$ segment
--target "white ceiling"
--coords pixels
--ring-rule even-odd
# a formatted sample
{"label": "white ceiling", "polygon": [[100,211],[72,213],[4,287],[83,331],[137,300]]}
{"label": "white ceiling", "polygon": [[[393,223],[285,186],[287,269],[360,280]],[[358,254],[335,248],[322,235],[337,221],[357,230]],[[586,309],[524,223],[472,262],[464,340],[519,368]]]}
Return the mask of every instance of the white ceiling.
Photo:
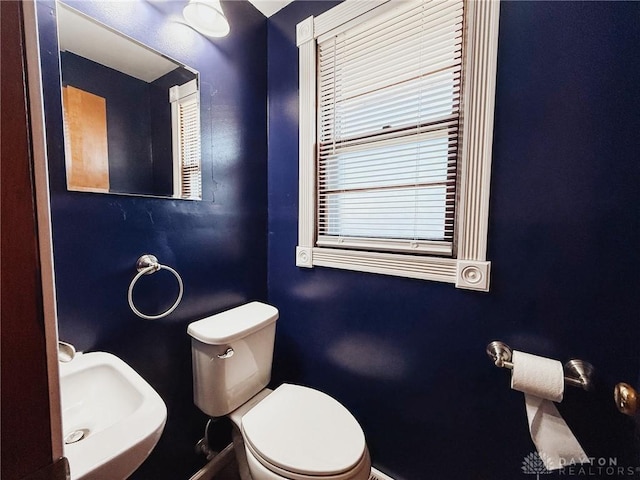
{"label": "white ceiling", "polygon": [[[174,69],[178,66],[170,60],[158,54],[154,51],[123,36],[104,28],[95,28],[97,23],[89,18],[64,4],[58,2],[58,12],[59,32],[60,50],[69,51],[139,79],[150,82]],[[249,0],[255,7],[267,17],[272,15],[294,0]],[[121,55],[121,51],[128,51],[127,55]]]}
{"label": "white ceiling", "polygon": [[83,57],[144,81],[151,82],[163,75],[177,68],[179,65],[154,51],[136,42],[131,39],[106,28],[96,22],[61,3],[58,3],[59,46],[61,51],[69,51]]}
{"label": "white ceiling", "polygon": [[267,17],[269,17],[293,1],[294,0],[249,0],[253,5]]}

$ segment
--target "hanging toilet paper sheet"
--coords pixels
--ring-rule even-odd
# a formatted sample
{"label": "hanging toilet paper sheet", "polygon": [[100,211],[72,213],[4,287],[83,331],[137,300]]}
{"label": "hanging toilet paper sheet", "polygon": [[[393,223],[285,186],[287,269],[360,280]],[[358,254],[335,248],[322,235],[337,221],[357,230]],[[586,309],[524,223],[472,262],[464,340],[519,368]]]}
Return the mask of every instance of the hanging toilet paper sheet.
{"label": "hanging toilet paper sheet", "polygon": [[541,458],[545,464],[547,470],[557,470],[566,465],[589,462],[586,454],[553,403],[562,401],[564,390],[564,373],[562,364],[558,361],[521,352],[514,351],[512,357],[513,367],[511,383],[512,389],[525,393],[525,403],[531,437]]}

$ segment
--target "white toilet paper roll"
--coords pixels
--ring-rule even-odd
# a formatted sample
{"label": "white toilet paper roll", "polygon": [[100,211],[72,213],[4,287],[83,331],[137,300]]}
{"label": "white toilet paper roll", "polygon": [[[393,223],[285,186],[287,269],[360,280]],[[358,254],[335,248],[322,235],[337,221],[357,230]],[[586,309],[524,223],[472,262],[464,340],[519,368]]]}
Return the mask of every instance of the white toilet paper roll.
{"label": "white toilet paper roll", "polygon": [[564,372],[561,362],[517,351],[512,353],[513,371],[511,384],[512,388],[525,393],[525,403],[531,437],[541,458],[545,464],[547,470],[554,470],[559,469],[566,465],[589,462],[588,458],[584,451],[553,403],[562,401],[564,390]]}
{"label": "white toilet paper roll", "polygon": [[511,382],[511,388],[537,397],[557,402],[561,402],[563,398],[564,388],[564,373],[562,364],[558,361],[514,350],[512,356],[513,368]]}
{"label": "white toilet paper roll", "polygon": [[588,463],[589,459],[574,435],[560,414],[553,402],[525,394],[525,402],[530,432],[533,441],[539,454],[547,469],[551,471],[575,464]]}

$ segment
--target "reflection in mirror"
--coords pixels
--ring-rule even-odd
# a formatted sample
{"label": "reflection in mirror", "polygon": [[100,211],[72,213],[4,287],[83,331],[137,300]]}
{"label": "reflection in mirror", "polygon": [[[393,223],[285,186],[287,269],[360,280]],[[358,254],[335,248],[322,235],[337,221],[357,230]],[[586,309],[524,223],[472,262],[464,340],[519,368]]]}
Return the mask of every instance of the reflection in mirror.
{"label": "reflection in mirror", "polygon": [[58,1],[57,12],[62,87],[67,185],[67,190],[142,195],[192,199],[201,199],[200,118],[198,72],[167,57]]}

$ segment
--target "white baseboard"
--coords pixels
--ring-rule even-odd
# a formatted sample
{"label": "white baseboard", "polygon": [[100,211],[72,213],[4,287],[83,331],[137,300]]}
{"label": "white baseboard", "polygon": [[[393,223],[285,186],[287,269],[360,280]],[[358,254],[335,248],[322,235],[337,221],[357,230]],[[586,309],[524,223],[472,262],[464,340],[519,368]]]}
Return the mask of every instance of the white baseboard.
{"label": "white baseboard", "polygon": [[371,473],[369,479],[370,480],[395,480],[375,468],[373,466],[371,469]]}

